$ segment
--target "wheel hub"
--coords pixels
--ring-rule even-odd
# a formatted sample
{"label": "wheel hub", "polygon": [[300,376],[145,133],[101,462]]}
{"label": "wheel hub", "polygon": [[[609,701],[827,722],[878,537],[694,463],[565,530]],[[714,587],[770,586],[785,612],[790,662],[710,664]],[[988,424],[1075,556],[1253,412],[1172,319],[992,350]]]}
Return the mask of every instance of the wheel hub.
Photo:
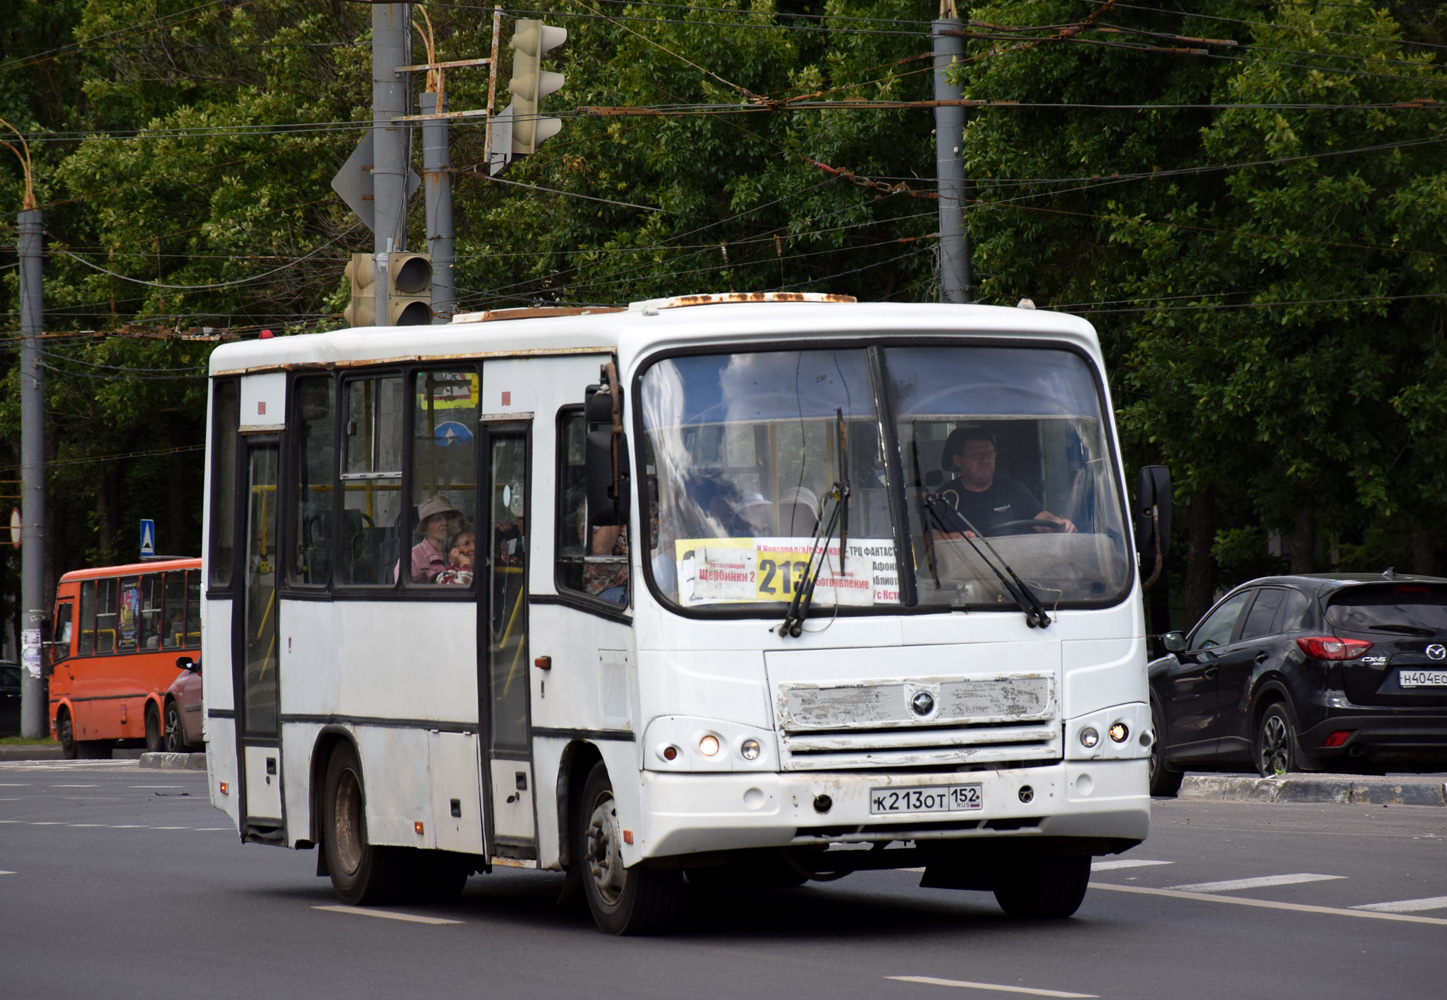
{"label": "wheel hub", "polygon": [[1279,717],[1273,716],[1267,719],[1263,727],[1261,754],[1264,772],[1274,775],[1282,775],[1289,771],[1289,750],[1284,723]]}
{"label": "wheel hub", "polygon": [[362,857],[362,820],[360,786],[355,773],[347,769],[342,775],[336,792],[335,827],[334,831],[337,859],[344,874],[352,875],[360,868]]}
{"label": "wheel hub", "polygon": [[584,858],[592,881],[602,899],[610,905],[616,904],[622,894],[625,876],[620,854],[616,812],[612,798],[604,798],[595,805],[584,837],[585,843]]}

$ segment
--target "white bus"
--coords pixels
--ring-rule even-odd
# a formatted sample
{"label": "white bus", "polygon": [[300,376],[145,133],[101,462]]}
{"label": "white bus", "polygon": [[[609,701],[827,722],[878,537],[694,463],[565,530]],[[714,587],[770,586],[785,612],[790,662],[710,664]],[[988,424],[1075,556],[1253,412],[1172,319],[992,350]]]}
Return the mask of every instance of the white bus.
{"label": "white bus", "polygon": [[469,874],[503,866],[568,872],[565,894],[581,892],[601,930],[637,934],[667,926],[687,885],[796,884],[865,869],[924,867],[923,885],[992,891],[1010,915],[1069,916],[1084,897],[1092,857],[1126,850],[1148,835],[1150,719],[1140,578],[1124,480],[1097,336],[1083,319],[1024,308],[856,303],[844,297],[777,293],[659,299],[622,308],[510,310],[460,316],[448,325],[358,329],[224,345],[212,355],[203,626],[210,796],[248,842],[318,849],[318,869],[349,904],[456,897]]}

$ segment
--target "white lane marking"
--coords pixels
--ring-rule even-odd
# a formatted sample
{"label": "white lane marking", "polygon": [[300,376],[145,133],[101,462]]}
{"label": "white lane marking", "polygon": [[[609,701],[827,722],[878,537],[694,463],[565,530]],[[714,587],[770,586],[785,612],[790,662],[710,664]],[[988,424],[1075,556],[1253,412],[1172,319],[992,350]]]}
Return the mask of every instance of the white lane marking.
{"label": "white lane marking", "polygon": [[12,871],[0,871],[0,875],[16,874]]}
{"label": "white lane marking", "polygon": [[1121,859],[1108,861],[1095,861],[1092,865],[1092,872],[1115,870],[1151,866],[1168,865],[1174,863],[1170,861],[1138,859]]}
{"label": "white lane marking", "polygon": [[68,828],[90,828],[105,827],[105,824],[89,823],[80,823],[78,824],[66,824]]}
{"label": "white lane marking", "polygon": [[1434,897],[1395,901],[1355,906],[1354,909],[1390,913],[1398,913],[1422,911],[1447,908],[1447,896]]}
{"label": "white lane marking", "polygon": [[0,787],[29,787],[29,783],[0,783]]}
{"label": "white lane marking", "polygon": [[175,789],[185,787],[181,785],[176,785],[130,785],[129,788],[136,789]]}
{"label": "white lane marking", "polygon": [[185,830],[190,829],[183,826],[155,826],[149,828],[155,830]]}
{"label": "white lane marking", "polygon": [[1183,899],[1205,901],[1287,911],[1336,915],[1351,917],[1438,925],[1447,926],[1447,919],[1400,913],[1377,912],[1358,909],[1330,907],[1193,892],[1185,892],[1168,889],[1158,889],[1107,883],[1091,882],[1089,888]]}
{"label": "white lane marking", "polygon": [[25,821],[6,819],[0,819],[0,824],[20,824],[25,822]]}
{"label": "white lane marking", "polygon": [[44,826],[55,825],[63,825],[63,821],[32,821],[30,825]]}
{"label": "white lane marking", "polygon": [[888,980],[913,983],[990,991],[1014,993],[1057,998],[1095,998],[1099,995],[1057,991],[996,984],[981,983],[920,976],[887,976]]}
{"label": "white lane marking", "polygon": [[96,784],[52,784],[48,787],[55,788],[93,788],[100,787]]}
{"label": "white lane marking", "polygon": [[230,827],[226,827],[224,828],[192,828],[197,832],[217,832],[232,831],[235,829]]}
{"label": "white lane marking", "polygon": [[1314,874],[1310,873],[1299,873],[1285,875],[1260,877],[1180,885],[1168,887],[1176,891],[1209,893],[1234,891],[1239,890],[1340,879],[1346,876]]}
{"label": "white lane marking", "polygon": [[135,824],[129,824],[127,825],[112,825],[108,828],[115,829],[145,829],[145,825]]}
{"label": "white lane marking", "polygon": [[312,908],[321,911],[359,915],[433,925],[463,924],[463,921],[409,914],[383,911],[372,909],[340,905],[312,906]]}

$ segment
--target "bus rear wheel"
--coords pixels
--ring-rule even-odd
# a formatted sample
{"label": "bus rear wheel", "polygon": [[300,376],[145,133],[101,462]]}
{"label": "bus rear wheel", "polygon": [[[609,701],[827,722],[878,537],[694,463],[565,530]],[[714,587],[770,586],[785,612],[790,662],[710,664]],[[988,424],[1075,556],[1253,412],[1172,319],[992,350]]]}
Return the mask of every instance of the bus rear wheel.
{"label": "bus rear wheel", "polygon": [[385,904],[401,899],[407,882],[407,867],[404,849],[375,846],[368,842],[365,813],[365,795],[361,767],[355,750],[345,742],[336,748],[329,759],[324,786],[323,810],[324,848],[334,890],[343,902],[353,905]]}
{"label": "bus rear wheel", "polygon": [[1008,916],[1019,918],[1065,918],[1074,914],[1081,904],[1088,887],[1092,858],[1088,856],[1046,856],[1030,862],[1024,859],[1016,863],[1021,866],[1004,876],[1004,881],[993,890],[997,901]]}
{"label": "bus rear wheel", "polygon": [[611,785],[604,762],[600,761],[594,765],[585,784],[581,808],[577,811],[573,855],[580,866],[584,893],[594,920],[600,930],[617,935],[636,935],[656,933],[676,921],[682,903],[682,872],[678,870],[654,870],[641,867],[625,868],[621,859],[622,835]]}
{"label": "bus rear wheel", "polygon": [[148,705],[145,711],[145,729],[146,751],[151,752],[160,752],[163,748],[163,741],[160,716],[154,705]]}

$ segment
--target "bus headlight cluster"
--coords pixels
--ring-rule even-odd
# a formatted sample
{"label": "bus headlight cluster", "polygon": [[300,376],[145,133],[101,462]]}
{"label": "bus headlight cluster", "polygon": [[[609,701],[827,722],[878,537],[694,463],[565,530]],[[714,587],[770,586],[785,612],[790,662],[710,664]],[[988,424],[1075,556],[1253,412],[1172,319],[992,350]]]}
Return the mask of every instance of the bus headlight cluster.
{"label": "bus headlight cluster", "polygon": [[720,746],[719,739],[715,736],[711,734],[703,736],[699,743],[699,749],[700,753],[707,757],[713,757],[719,752]]}
{"label": "bus headlight cluster", "polygon": [[1122,743],[1126,741],[1129,735],[1129,729],[1124,723],[1116,722],[1109,727],[1108,732],[1109,737],[1116,743]]}
{"label": "bus headlight cluster", "polygon": [[759,742],[753,739],[747,739],[741,744],[740,751],[744,759],[752,761],[760,757],[761,749]]}
{"label": "bus headlight cluster", "polygon": [[1093,727],[1087,726],[1080,731],[1079,738],[1082,745],[1087,749],[1091,749],[1097,746],[1100,738],[1097,730]]}

